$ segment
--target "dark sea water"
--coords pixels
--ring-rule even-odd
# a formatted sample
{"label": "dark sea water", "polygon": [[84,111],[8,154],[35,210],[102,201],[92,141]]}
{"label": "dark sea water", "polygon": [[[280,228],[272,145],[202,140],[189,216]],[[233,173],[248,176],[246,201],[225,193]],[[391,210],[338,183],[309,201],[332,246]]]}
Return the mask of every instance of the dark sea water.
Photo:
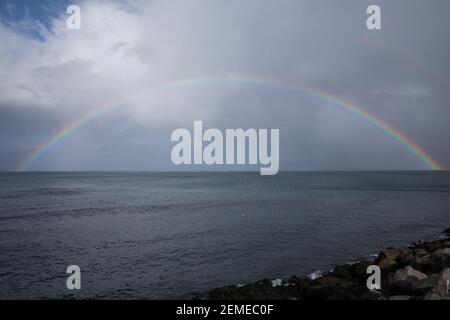
{"label": "dark sea water", "polygon": [[[218,286],[256,281],[262,278],[284,278],[294,275],[306,275],[318,269],[329,270],[333,265],[363,258],[387,246],[404,245],[416,240],[434,238],[443,230],[450,227],[450,174],[425,172],[384,172],[330,173],[283,173],[265,178],[255,173],[0,173],[0,298],[191,298],[194,293],[201,293]],[[66,267],[73,264],[80,265],[82,274],[80,291],[66,289]]]}

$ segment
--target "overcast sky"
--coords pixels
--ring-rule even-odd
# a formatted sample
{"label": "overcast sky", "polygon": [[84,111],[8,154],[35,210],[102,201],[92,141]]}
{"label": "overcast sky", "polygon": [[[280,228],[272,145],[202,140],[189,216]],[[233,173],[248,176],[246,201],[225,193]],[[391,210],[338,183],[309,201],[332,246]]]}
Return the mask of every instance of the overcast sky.
{"label": "overcast sky", "polygon": [[[119,105],[75,130],[30,164],[30,170],[171,170],[199,168],[178,168],[170,161],[170,133],[177,128],[192,129],[194,120],[203,120],[204,127],[227,128],[280,128],[280,170],[331,170],[426,169],[423,163],[402,145],[363,119],[320,98],[279,87],[240,83],[200,83],[157,90],[151,88],[171,81],[204,77],[225,78],[231,74],[274,79],[281,82],[304,83],[329,94],[349,100],[381,118],[408,136],[446,167],[450,168],[450,0],[393,0],[387,1],[339,0],[257,0],[75,1],[82,9],[82,30],[67,30],[66,25],[66,1],[16,1],[2,0],[0,6],[0,170],[14,170],[25,156],[73,119],[100,106]],[[382,11],[382,30],[371,31],[366,28],[366,9],[369,4],[378,4]]]}

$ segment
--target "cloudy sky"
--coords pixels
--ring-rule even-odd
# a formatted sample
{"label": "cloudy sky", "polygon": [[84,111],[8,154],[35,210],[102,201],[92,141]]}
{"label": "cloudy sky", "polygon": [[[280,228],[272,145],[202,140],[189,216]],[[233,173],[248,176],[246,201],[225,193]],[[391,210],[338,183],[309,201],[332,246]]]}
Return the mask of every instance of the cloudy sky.
{"label": "cloudy sky", "polygon": [[[406,147],[366,120],[322,97],[287,87],[235,81],[191,81],[196,79],[265,78],[273,82],[306,85],[326,95],[349,101],[380,118],[407,136],[446,168],[450,168],[450,0],[394,0],[387,1],[339,0],[228,0],[70,1],[81,7],[82,30],[66,29],[68,1],[1,0],[0,11],[0,170],[13,170],[36,148],[80,116],[102,107],[106,110],[59,140],[28,165],[27,170],[163,170],[196,169],[175,167],[170,160],[171,143],[170,134],[175,128],[192,128],[194,120],[203,120],[204,127],[227,128],[280,128],[280,170],[331,170],[426,169],[422,161]],[[366,26],[368,4],[378,4],[382,11],[382,30],[370,31]]]}

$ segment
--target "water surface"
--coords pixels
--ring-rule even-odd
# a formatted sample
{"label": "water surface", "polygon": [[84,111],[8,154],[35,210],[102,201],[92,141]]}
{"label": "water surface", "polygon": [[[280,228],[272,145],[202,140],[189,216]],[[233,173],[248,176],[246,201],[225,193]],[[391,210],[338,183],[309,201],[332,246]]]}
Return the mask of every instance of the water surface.
{"label": "water surface", "polygon": [[[405,245],[415,240],[433,238],[444,229],[450,227],[450,173],[418,172],[286,173],[264,178],[257,173],[0,173],[0,299],[21,298],[190,298],[194,293],[225,285],[255,281],[264,278],[276,278],[307,274],[318,269],[328,270],[335,264],[362,258],[387,246]],[[67,291],[65,269],[72,264],[80,265],[82,273],[82,290]]]}

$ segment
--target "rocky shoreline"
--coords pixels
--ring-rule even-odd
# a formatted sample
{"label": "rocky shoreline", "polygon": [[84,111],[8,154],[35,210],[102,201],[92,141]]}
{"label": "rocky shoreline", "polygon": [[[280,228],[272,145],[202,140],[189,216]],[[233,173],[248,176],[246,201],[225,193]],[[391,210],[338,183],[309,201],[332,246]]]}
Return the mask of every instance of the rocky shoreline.
{"label": "rocky shoreline", "polygon": [[[252,284],[228,286],[211,290],[207,294],[206,299],[237,300],[366,300],[450,300],[450,228],[443,231],[439,240],[424,242],[417,242],[402,248],[389,248],[382,250],[374,260],[365,260],[350,264],[338,265],[330,272],[313,280],[309,278],[295,276],[285,280],[274,280],[264,279]],[[367,268],[372,265],[378,266],[381,273],[381,288],[377,290],[369,290],[367,286],[368,277]]]}

